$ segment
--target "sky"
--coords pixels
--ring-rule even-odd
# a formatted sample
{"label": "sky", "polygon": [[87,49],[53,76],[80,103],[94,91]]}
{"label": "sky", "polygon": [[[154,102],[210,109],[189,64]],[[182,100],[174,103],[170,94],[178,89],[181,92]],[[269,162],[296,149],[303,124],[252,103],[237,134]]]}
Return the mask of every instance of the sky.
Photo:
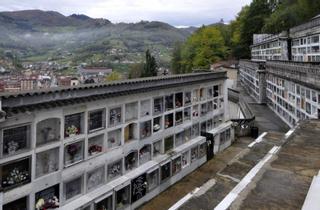
{"label": "sky", "polygon": [[199,26],[219,22],[222,18],[225,22],[229,22],[234,19],[243,6],[250,4],[251,0],[45,0],[0,0],[0,11],[10,11],[36,9],[55,11],[59,12],[65,15],[78,14],[84,14],[94,18],[104,18],[108,19],[114,23],[125,22],[138,22],[142,20],[155,21],[162,21],[175,26]]}

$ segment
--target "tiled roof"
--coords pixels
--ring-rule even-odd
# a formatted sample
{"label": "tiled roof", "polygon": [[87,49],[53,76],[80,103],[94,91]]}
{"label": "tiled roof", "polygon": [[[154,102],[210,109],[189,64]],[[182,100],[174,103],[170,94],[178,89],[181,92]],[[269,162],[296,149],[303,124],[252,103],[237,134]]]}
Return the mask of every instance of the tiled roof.
{"label": "tiled roof", "polygon": [[37,109],[54,107],[97,100],[118,96],[125,95],[168,88],[175,87],[182,85],[193,84],[197,83],[201,84],[203,82],[212,81],[226,78],[226,71],[215,71],[217,72],[194,73],[190,74],[153,77],[104,83],[96,84],[90,84],[68,87],[62,87],[39,90],[23,91],[15,93],[0,93],[3,110],[15,113],[19,112],[32,111]]}

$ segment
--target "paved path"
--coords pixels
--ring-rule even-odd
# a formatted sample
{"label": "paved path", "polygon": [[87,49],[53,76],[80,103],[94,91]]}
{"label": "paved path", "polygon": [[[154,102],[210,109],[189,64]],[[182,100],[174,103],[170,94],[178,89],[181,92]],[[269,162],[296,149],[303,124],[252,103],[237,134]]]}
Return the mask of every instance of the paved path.
{"label": "paved path", "polygon": [[242,87],[237,87],[240,92],[240,97],[248,104],[256,118],[255,119],[255,125],[260,128],[259,129],[259,133],[267,132],[272,131],[281,132],[285,132],[289,130],[290,129],[285,122],[282,121],[267,105],[257,104],[247,93]]}

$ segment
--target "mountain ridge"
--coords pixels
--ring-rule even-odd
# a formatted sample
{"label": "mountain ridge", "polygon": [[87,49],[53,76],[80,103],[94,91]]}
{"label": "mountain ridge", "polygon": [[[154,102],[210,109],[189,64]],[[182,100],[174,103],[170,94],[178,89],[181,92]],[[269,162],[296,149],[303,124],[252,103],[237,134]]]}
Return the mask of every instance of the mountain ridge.
{"label": "mountain ridge", "polygon": [[[67,16],[55,11],[29,10],[21,10],[10,12],[0,12],[0,50],[5,51],[12,51],[16,54],[23,60],[39,61],[50,60],[65,62],[71,61],[75,64],[86,62],[94,62],[102,60],[110,62],[124,61],[141,62],[144,53],[148,48],[153,52],[159,61],[168,63],[170,61],[171,51],[176,42],[182,42],[190,36],[196,28],[191,27],[182,29],[177,28],[167,23],[156,21],[142,21],[135,23],[113,23],[107,19],[101,18],[92,18],[84,14],[74,14]],[[73,55],[66,59],[65,52]]]}

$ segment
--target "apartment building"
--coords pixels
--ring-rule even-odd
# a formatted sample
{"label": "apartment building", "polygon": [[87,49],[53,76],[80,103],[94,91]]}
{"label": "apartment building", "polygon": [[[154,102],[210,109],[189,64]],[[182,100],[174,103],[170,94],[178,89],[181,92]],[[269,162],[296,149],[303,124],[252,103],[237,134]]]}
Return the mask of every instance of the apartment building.
{"label": "apartment building", "polygon": [[218,152],[229,146],[234,138],[232,123],[228,121],[227,103],[226,72],[216,72],[168,76],[124,81],[106,84],[84,85],[73,87],[17,93],[1,93],[0,141],[0,210],[55,209],[70,210],[74,209],[97,210],[133,209],[148,201],[210,159]]}

